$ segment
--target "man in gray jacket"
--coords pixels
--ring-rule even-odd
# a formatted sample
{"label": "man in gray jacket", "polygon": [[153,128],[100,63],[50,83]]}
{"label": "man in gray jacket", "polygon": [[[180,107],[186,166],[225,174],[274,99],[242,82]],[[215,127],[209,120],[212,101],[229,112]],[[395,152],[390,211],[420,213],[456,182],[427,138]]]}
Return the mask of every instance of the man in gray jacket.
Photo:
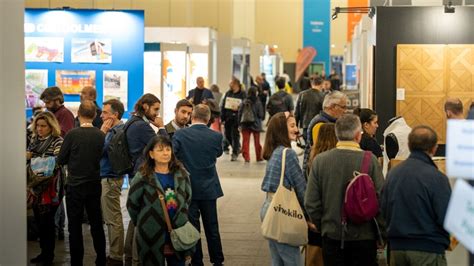
{"label": "man in gray jacket", "polygon": [[[338,141],[336,148],[318,155],[315,159],[309,176],[305,198],[305,208],[311,220],[322,234],[323,242],[323,256],[325,265],[377,265],[376,257],[378,236],[373,221],[360,224],[354,224],[348,221],[344,239],[344,249],[340,248],[343,228],[341,222],[341,208],[345,194],[346,186],[353,176],[353,171],[360,171],[362,160],[365,152],[360,149],[359,144],[361,137],[361,124],[359,118],[354,115],[344,115],[336,121],[336,134]],[[376,158],[373,154],[368,173],[373,180],[378,198],[381,192],[383,184],[383,177],[381,168]],[[380,224],[380,214],[376,217]]]}

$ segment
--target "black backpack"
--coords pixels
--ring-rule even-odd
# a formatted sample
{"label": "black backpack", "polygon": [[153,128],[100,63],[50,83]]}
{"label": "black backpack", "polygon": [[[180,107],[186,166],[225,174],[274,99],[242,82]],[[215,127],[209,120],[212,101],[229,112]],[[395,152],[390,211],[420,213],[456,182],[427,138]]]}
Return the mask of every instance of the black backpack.
{"label": "black backpack", "polygon": [[286,95],[286,93],[282,93],[276,92],[278,93],[273,94],[270,98],[266,108],[271,117],[272,116],[279,112],[283,112],[288,111],[288,109],[285,103],[285,99],[284,98]]}
{"label": "black backpack", "polygon": [[240,123],[245,124],[250,124],[256,122],[255,114],[254,113],[252,108],[252,104],[250,100],[245,100],[243,104],[241,120],[240,119]]}
{"label": "black backpack", "polygon": [[138,120],[133,120],[128,122],[127,122],[125,126],[120,128],[116,129],[114,135],[110,141],[107,151],[112,170],[115,174],[122,175],[127,174],[133,171],[134,167],[133,161],[129,151],[128,143],[127,139],[126,132],[130,125]]}

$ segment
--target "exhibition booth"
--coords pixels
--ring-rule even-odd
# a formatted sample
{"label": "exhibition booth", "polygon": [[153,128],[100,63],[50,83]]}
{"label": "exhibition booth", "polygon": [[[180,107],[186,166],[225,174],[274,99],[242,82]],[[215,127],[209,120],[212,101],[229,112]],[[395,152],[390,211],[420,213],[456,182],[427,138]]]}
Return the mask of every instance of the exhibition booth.
{"label": "exhibition booth", "polygon": [[[97,88],[97,101],[100,106],[103,101],[113,98],[120,99],[124,104],[127,111],[132,110],[135,102],[143,93],[144,11],[138,11],[69,10],[25,9],[25,81],[27,116],[31,116],[31,108],[40,104],[39,97],[43,90],[49,86],[57,86],[61,88],[65,96],[65,104],[73,111],[78,109],[81,89],[85,86],[93,86]],[[128,118],[128,113],[123,117]]]}

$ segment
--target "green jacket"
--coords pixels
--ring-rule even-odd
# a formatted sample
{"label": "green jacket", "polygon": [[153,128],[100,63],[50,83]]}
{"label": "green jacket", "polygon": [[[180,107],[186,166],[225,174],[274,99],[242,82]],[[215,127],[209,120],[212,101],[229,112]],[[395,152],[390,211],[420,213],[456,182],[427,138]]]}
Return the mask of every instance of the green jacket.
{"label": "green jacket", "polygon": [[[154,176],[143,176],[138,171],[131,184],[127,201],[127,208],[132,221],[136,226],[136,240],[139,257],[142,265],[165,265],[165,260],[163,252],[167,228],[162,207],[157,192],[157,188],[164,194],[161,184],[157,182]],[[188,220],[188,210],[191,199],[191,184],[187,173],[184,169],[174,173],[175,189],[177,200],[178,208],[174,217],[171,222],[173,228],[182,227]],[[178,257],[183,258],[186,256],[190,256],[194,253],[194,249],[183,252],[177,253]]]}

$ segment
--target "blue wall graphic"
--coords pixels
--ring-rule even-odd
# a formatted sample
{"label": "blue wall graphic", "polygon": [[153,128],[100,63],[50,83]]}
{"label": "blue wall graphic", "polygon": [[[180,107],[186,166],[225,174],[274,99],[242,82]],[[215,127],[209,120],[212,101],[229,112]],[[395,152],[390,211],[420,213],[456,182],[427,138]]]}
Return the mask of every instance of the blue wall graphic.
{"label": "blue wall graphic", "polygon": [[[124,117],[128,117],[128,113],[133,109],[134,103],[143,93],[144,63],[144,12],[139,10],[127,11],[78,10],[25,9],[25,37],[59,37],[64,39],[64,62],[25,62],[26,69],[48,69],[48,86],[55,86],[56,70],[91,70],[95,71],[97,94],[97,102],[101,107],[103,99],[103,71],[128,71],[128,112]],[[72,63],[71,52],[73,39],[110,40],[112,56],[111,63]],[[65,95],[65,102],[80,102],[80,95]],[[27,115],[31,117],[31,110],[27,110]]]}
{"label": "blue wall graphic", "polygon": [[311,46],[315,48],[317,52],[316,56],[313,60],[313,62],[324,62],[325,64],[326,73],[329,74],[330,60],[330,0],[304,0],[303,8],[304,12],[303,17],[303,47]]}

